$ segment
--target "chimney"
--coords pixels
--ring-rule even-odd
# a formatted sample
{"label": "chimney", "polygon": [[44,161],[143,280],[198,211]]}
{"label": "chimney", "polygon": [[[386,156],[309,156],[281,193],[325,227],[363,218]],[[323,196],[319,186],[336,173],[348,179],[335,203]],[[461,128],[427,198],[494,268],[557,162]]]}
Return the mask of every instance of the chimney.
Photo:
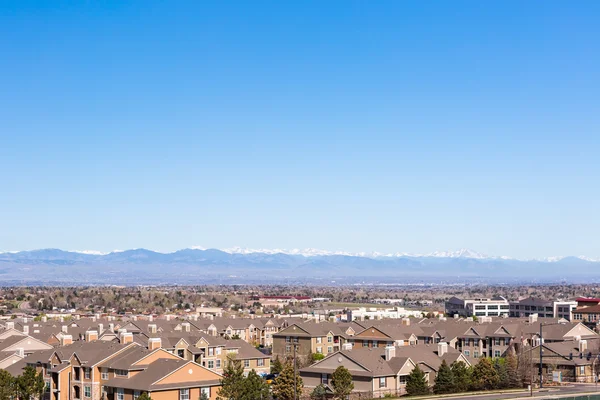
{"label": "chimney", "polygon": [[25,358],[24,348],[17,348],[16,351],[16,355],[23,358],[24,356]]}
{"label": "chimney", "polygon": [[111,333],[114,333],[114,323],[109,323],[108,328]]}
{"label": "chimney", "polygon": [[62,316],[59,317],[59,322],[63,323],[64,321],[64,317]]}
{"label": "chimney", "polygon": [[101,314],[97,313],[95,315],[96,320],[100,319],[101,318]]}
{"label": "chimney", "polygon": [[352,343],[344,343],[343,345],[342,343],[341,349],[344,350],[352,350],[353,346]]}
{"label": "chimney", "polygon": [[448,343],[444,342],[440,342],[439,344],[438,342],[438,357],[441,357],[448,353]]}
{"label": "chimney", "polygon": [[580,340],[579,343],[579,352],[582,353],[588,350],[588,345],[587,340]]}
{"label": "chimney", "polygon": [[85,336],[85,340],[86,342],[90,342],[98,340],[98,331],[91,330],[93,331],[86,331]]}
{"label": "chimney", "polygon": [[404,317],[406,318],[402,318],[402,325],[406,326],[410,326],[410,318]]}
{"label": "chimney", "polygon": [[155,324],[149,324],[148,327],[149,332],[153,334],[157,333],[157,325]]}
{"label": "chimney", "polygon": [[61,329],[61,330],[63,333],[67,333],[68,331],[68,327],[67,325],[63,325]]}
{"label": "chimney", "polygon": [[137,316],[133,316],[132,319],[133,321],[137,321],[138,319],[138,317]]}
{"label": "chimney", "polygon": [[28,325],[24,325],[23,328],[23,332],[25,335],[29,335],[29,327]]}
{"label": "chimney", "polygon": [[148,317],[148,321],[151,321],[152,323],[153,319],[153,315],[149,315]]}
{"label": "chimney", "polygon": [[166,320],[166,321],[170,321],[171,319],[171,315],[167,315],[165,316]]}
{"label": "chimney", "polygon": [[190,332],[191,327],[190,323],[186,322],[182,323],[181,325],[183,329],[183,331],[188,332]]}
{"label": "chimney", "polygon": [[80,320],[81,317],[80,314],[77,314],[75,317],[76,320]]}
{"label": "chimney", "polygon": [[41,322],[42,322],[46,323],[47,321],[47,316],[42,316],[41,318]]}
{"label": "chimney", "polygon": [[22,320],[23,324],[27,324],[28,323],[28,319],[27,317],[23,317]]}
{"label": "chimney", "polygon": [[538,314],[536,313],[529,315],[529,323],[532,324],[536,322],[537,322],[538,318]]}
{"label": "chimney", "polygon": [[104,324],[100,323],[99,325],[98,323],[98,331],[97,329],[98,334],[102,334],[104,331]]}
{"label": "chimney", "polygon": [[149,338],[148,341],[148,349],[151,351],[158,349],[162,347],[162,343],[161,338]]}
{"label": "chimney", "polygon": [[14,322],[10,321],[8,322],[6,322],[6,329],[14,329]]}
{"label": "chimney", "polygon": [[395,347],[393,346],[386,346],[385,351],[385,360],[388,361],[395,357],[396,352],[395,351]]}
{"label": "chimney", "polygon": [[120,335],[120,342],[123,344],[128,344],[133,343],[133,337],[132,333],[126,332],[122,332]]}
{"label": "chimney", "polygon": [[61,340],[61,345],[64,346],[70,345],[73,343],[73,339],[71,335],[62,335]]}

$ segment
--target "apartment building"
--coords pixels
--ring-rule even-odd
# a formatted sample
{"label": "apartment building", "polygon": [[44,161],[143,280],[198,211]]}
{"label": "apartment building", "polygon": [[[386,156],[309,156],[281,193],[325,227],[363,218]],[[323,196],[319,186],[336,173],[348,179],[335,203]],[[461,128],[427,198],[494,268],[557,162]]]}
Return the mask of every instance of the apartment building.
{"label": "apartment building", "polygon": [[406,384],[409,373],[418,365],[424,371],[428,384],[433,385],[440,366],[444,360],[449,365],[455,362],[463,362],[468,366],[469,362],[461,353],[444,343],[439,343],[435,345],[420,345],[399,347],[395,346],[360,348],[350,348],[350,344],[344,344],[342,350],[332,353],[324,359],[308,367],[300,369],[300,374],[306,388],[313,388],[320,384],[325,385],[326,389],[331,392],[331,378],[334,371],[340,366],[347,368],[351,374],[355,392],[363,393],[368,397],[383,397],[387,395],[402,395],[406,393]]}
{"label": "apartment building", "polygon": [[593,327],[597,326],[600,322],[600,304],[596,305],[578,308],[573,311],[573,320],[577,322],[581,322],[589,326]]}

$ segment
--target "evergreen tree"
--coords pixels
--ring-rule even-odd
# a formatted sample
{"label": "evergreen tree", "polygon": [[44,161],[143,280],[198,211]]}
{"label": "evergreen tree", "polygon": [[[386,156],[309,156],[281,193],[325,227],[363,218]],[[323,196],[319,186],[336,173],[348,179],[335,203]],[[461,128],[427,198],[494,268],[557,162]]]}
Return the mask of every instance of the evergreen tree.
{"label": "evergreen tree", "polygon": [[321,384],[320,384],[315,387],[315,388],[310,395],[311,400],[325,400],[326,398],[327,392],[325,386]]}
{"label": "evergreen tree", "polygon": [[138,400],[152,400],[148,393],[146,392],[144,392],[139,395],[141,396],[138,396]]}
{"label": "evergreen tree", "polygon": [[419,368],[418,363],[413,369],[409,375],[407,379],[406,390],[408,395],[411,396],[424,395],[429,393],[429,388],[425,376],[424,372]]}
{"label": "evergreen tree", "polygon": [[520,383],[517,358],[514,349],[511,348],[508,352],[506,358],[506,367],[508,378],[508,388],[517,388],[521,386]]}
{"label": "evergreen tree", "polygon": [[22,375],[16,378],[16,388],[18,396],[23,400],[28,400],[36,398],[39,399],[43,394],[45,390],[45,385],[42,374],[36,372],[35,368],[28,366],[23,371]]}
{"label": "evergreen tree", "polygon": [[259,376],[253,369],[245,379],[243,383],[243,390],[242,395],[238,400],[261,400],[259,399],[267,400],[270,394],[269,391],[269,386],[264,379]]}
{"label": "evergreen tree", "polygon": [[463,362],[459,361],[453,363],[451,367],[453,375],[454,381],[455,392],[465,392],[469,390],[472,386],[471,379],[472,369]]}
{"label": "evergreen tree", "polygon": [[500,389],[504,389],[509,387],[509,378],[506,363],[504,358],[494,358],[494,368],[498,376],[498,382],[496,388]]}
{"label": "evergreen tree", "polygon": [[[279,375],[272,385],[272,390],[273,396],[279,400],[294,400],[295,395],[299,398],[302,392],[303,384],[302,380],[298,374],[294,374],[294,367],[291,362],[287,362]],[[296,390],[294,390],[294,375],[296,382]]]}
{"label": "evergreen tree", "polygon": [[334,397],[341,400],[346,398],[354,389],[354,384],[352,380],[352,376],[350,372],[343,366],[339,366],[333,373],[331,382],[334,393]]}
{"label": "evergreen tree", "polygon": [[278,355],[275,359],[271,364],[271,373],[274,374],[278,374],[282,371],[283,367],[283,365],[280,360]]}
{"label": "evergreen tree", "polygon": [[15,380],[10,373],[4,370],[0,369],[0,400],[11,400],[16,396]]}
{"label": "evergreen tree", "polygon": [[203,391],[201,391],[201,393],[199,397],[199,400],[209,400],[209,397],[207,393]]}
{"label": "evergreen tree", "polygon": [[227,363],[223,371],[223,377],[220,382],[221,386],[218,393],[218,398],[228,400],[237,400],[241,398],[244,390],[244,370],[240,361],[230,358]]}
{"label": "evergreen tree", "polygon": [[455,393],[455,386],[453,372],[451,368],[447,364],[445,360],[443,360],[438,371],[437,375],[435,379],[435,384],[433,389],[435,394],[440,394]]}
{"label": "evergreen tree", "polygon": [[499,382],[498,374],[489,358],[481,358],[478,362],[473,369],[472,378],[472,386],[473,390],[490,390],[496,388]]}

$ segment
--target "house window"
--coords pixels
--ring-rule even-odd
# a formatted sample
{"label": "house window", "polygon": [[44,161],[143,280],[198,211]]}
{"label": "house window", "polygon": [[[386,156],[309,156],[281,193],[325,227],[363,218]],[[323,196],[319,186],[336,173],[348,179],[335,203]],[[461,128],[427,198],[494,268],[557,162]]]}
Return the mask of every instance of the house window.
{"label": "house window", "polygon": [[384,377],[380,377],[379,380],[379,388],[385,388],[386,386],[386,378]]}
{"label": "house window", "polygon": [[133,393],[133,400],[137,400],[140,395],[140,391],[135,390]]}
{"label": "house window", "polygon": [[124,389],[122,388],[117,388],[117,397],[116,395],[117,400],[124,400]]}
{"label": "house window", "polygon": [[328,384],[328,375],[326,374],[321,374],[321,384],[326,385]]}
{"label": "house window", "polygon": [[334,342],[333,341],[333,337],[332,336],[328,336],[327,338],[327,342],[330,343]]}
{"label": "house window", "polygon": [[298,337],[294,337],[293,340],[294,343],[298,343],[299,342],[299,338]]}
{"label": "house window", "polygon": [[373,342],[373,347],[376,348],[378,347],[378,342],[379,341],[375,340]]}
{"label": "house window", "polygon": [[102,368],[101,371],[101,379],[104,380],[108,380],[109,378],[108,369],[104,368]]}
{"label": "house window", "polygon": [[584,376],[585,374],[585,366],[580,366],[579,369],[579,374],[580,376]]}
{"label": "house window", "polygon": [[328,346],[327,348],[327,352],[330,353],[334,352],[333,351],[333,347],[332,346]]}
{"label": "house window", "polygon": [[216,361],[216,367],[219,368],[221,367],[221,361],[222,360],[218,359]]}
{"label": "house window", "polygon": [[208,356],[214,356],[214,348],[209,348],[208,351]]}
{"label": "house window", "polygon": [[285,339],[286,343],[290,343],[291,341],[291,339],[288,335]]}
{"label": "house window", "polygon": [[250,361],[248,360],[244,360],[244,366],[245,368],[249,368],[250,366]]}
{"label": "house window", "polygon": [[291,347],[290,345],[286,345],[285,350],[286,353],[290,353],[291,351]]}
{"label": "house window", "polygon": [[501,352],[499,350],[495,350],[494,353],[494,357],[498,358],[499,357],[501,356]]}
{"label": "house window", "polygon": [[399,376],[399,385],[404,386],[408,383],[407,382],[408,376],[406,375],[403,375]]}
{"label": "house window", "polygon": [[318,353],[322,353],[322,348],[323,347],[319,346],[316,348],[316,352]]}
{"label": "house window", "polygon": [[208,363],[208,368],[210,369],[214,369],[214,362],[213,360],[209,360]]}
{"label": "house window", "polygon": [[118,376],[126,376],[128,375],[128,371],[126,370],[122,370],[118,369],[116,370],[115,371],[115,375]]}
{"label": "house window", "polygon": [[89,398],[91,397],[91,386],[86,385],[85,387],[84,385],[84,397]]}
{"label": "house window", "polygon": [[46,381],[45,384],[45,392],[50,392],[50,381]]}
{"label": "house window", "polygon": [[469,355],[470,357],[470,351],[469,350],[465,350],[464,353],[464,355],[468,357]]}
{"label": "house window", "polygon": [[217,355],[221,355],[221,351],[222,351],[221,347],[217,347],[215,350],[215,354]]}
{"label": "house window", "polygon": [[495,344],[496,346],[500,346],[500,338],[495,338]]}
{"label": "house window", "polygon": [[475,346],[479,346],[480,339],[474,339],[474,342]]}
{"label": "house window", "polygon": [[257,359],[257,366],[260,367],[264,366],[264,359]]}
{"label": "house window", "polygon": [[474,351],[473,353],[473,357],[476,358],[480,357],[479,356],[479,352],[478,351]]}
{"label": "house window", "polygon": [[189,393],[189,389],[180,389],[179,394],[179,400],[190,400]]}
{"label": "house window", "polygon": [[205,394],[207,396],[205,397],[210,399],[210,387],[204,387],[199,390],[201,390],[201,394]]}
{"label": "house window", "polygon": [[90,378],[91,372],[91,368],[84,368],[84,378],[86,379],[90,379],[91,377]]}
{"label": "house window", "polygon": [[319,344],[323,343],[322,342],[322,337],[317,337],[316,339],[316,343]]}

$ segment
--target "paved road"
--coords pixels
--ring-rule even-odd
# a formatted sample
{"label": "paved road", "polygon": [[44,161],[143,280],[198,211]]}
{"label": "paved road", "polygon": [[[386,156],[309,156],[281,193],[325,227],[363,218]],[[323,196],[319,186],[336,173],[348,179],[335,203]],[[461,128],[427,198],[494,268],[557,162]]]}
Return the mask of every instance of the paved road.
{"label": "paved road", "polygon": [[[567,387],[543,389],[542,391],[534,390],[533,397],[540,398],[556,398],[581,395],[586,394],[598,394],[600,397],[600,392],[595,392],[600,389],[599,385],[598,390],[594,384],[579,384]],[[531,398],[530,392],[526,391],[521,392],[499,393],[475,395],[444,397],[443,400],[458,400],[466,398],[470,400],[490,400],[513,399],[522,399]]]}

